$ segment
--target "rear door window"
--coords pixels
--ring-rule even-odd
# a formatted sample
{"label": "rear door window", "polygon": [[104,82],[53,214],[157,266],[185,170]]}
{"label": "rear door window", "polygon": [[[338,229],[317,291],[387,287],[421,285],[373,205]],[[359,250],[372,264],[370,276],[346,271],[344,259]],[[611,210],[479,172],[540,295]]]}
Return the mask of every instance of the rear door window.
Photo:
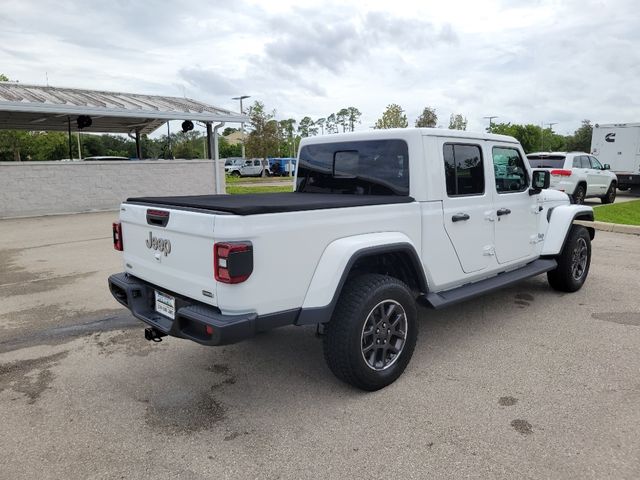
{"label": "rear door window", "polygon": [[591,169],[592,168],[591,163],[588,156],[581,156],[580,158],[581,168]]}
{"label": "rear door window", "polygon": [[403,140],[395,139],[352,141],[314,144],[305,146],[300,150],[296,191],[312,193],[331,193],[373,195],[409,195],[409,160],[407,143]]}
{"label": "rear door window", "polygon": [[479,195],[484,193],[485,189],[485,184],[483,160],[480,146],[476,145],[446,143],[443,147],[443,152],[445,168],[445,176],[447,196]]}

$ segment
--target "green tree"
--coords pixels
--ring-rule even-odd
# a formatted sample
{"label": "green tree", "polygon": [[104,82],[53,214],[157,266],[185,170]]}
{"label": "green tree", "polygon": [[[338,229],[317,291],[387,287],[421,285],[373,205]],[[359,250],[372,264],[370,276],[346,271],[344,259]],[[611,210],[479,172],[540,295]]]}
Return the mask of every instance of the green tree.
{"label": "green tree", "polygon": [[[48,132],[29,132],[27,144],[25,147],[30,160],[57,160],[69,157],[68,144],[68,137],[66,133],[50,131]],[[77,150],[77,140],[74,135],[72,143],[72,150],[75,158],[79,157]],[[85,152],[83,156],[87,156]]]}
{"label": "green tree", "polygon": [[312,135],[312,131],[314,124],[313,120],[308,116],[306,116],[300,120],[298,127],[298,132],[301,137],[308,137]]}
{"label": "green tree", "polygon": [[558,134],[552,131],[551,128],[548,128],[540,131],[542,136],[541,141],[540,151],[567,151],[567,137],[563,135]]}
{"label": "green tree", "polygon": [[286,157],[291,157],[295,156],[296,139],[295,132],[295,128],[296,120],[292,118],[287,119],[279,121],[282,141],[281,139],[280,155]]}
{"label": "green tree", "polygon": [[[239,157],[241,156],[241,144],[239,143],[232,145],[223,135],[218,138],[218,149],[220,158]],[[206,142],[206,135],[204,139]]]}
{"label": "green tree", "polygon": [[451,114],[450,119],[449,125],[449,129],[462,130],[466,130],[467,124],[467,118],[460,114]]}
{"label": "green tree", "polygon": [[193,130],[192,131],[186,132],[179,131],[172,135],[172,149],[175,158],[182,158],[187,159],[202,158],[206,153],[205,143],[206,139],[199,131]]}
{"label": "green tree", "polygon": [[338,132],[337,127],[337,122],[336,115],[335,113],[331,113],[327,118],[325,122],[325,127],[328,134],[336,133]]}
{"label": "green tree", "polygon": [[223,136],[227,136],[235,132],[238,132],[239,130],[238,128],[228,127],[227,127],[223,130],[222,134]]}
{"label": "green tree", "polygon": [[0,81],[6,82],[10,81],[8,77],[4,74],[0,74]]}
{"label": "green tree", "polygon": [[567,151],[578,151],[589,152],[591,147],[591,142],[593,127],[590,121],[586,119],[582,121],[582,125],[571,135],[567,139]]}
{"label": "green tree", "polygon": [[251,129],[247,137],[245,146],[247,156],[252,157],[257,157],[265,159],[269,156],[277,154],[279,145],[279,131],[278,122],[273,119],[275,115],[275,111],[267,113],[262,102],[257,101],[249,108],[248,115],[250,119],[249,125]]}
{"label": "green tree", "polygon": [[314,121],[313,120],[309,128],[309,134],[310,136],[314,136],[318,135],[319,129],[319,125]]}
{"label": "green tree", "polygon": [[432,128],[436,127],[438,119],[435,109],[428,106],[423,109],[423,111],[417,119],[415,123],[415,127],[420,128],[426,128],[424,127]]}
{"label": "green tree", "polygon": [[383,113],[381,118],[377,120],[374,126],[375,129],[406,128],[408,125],[407,118],[401,106],[394,104],[390,104]]}
{"label": "green tree", "polygon": [[324,135],[324,133],[326,118],[318,118],[315,122],[314,121],[315,125],[321,129],[321,134]]}
{"label": "green tree", "polygon": [[362,114],[356,107],[349,107],[345,110],[347,110],[347,119],[349,126],[350,131],[354,132],[355,125],[356,123],[360,123],[360,118]]}
{"label": "green tree", "polygon": [[8,130],[0,130],[0,160],[7,161],[23,161],[22,152],[28,140],[28,133],[24,131]]}
{"label": "green tree", "polygon": [[509,135],[515,138],[519,141],[526,153],[541,150],[542,130],[540,126],[531,124],[524,125],[507,123],[498,123],[492,125],[492,133],[497,134]]}
{"label": "green tree", "polygon": [[342,127],[342,133],[346,132],[349,122],[349,113],[348,109],[344,108],[341,108],[336,114],[336,123]]}

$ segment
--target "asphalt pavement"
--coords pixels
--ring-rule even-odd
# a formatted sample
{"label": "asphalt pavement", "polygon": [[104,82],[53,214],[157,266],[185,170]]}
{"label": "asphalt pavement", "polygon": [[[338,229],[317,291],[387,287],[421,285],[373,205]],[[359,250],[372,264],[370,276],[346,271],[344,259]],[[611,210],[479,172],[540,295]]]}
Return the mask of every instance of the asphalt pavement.
{"label": "asphalt pavement", "polygon": [[403,376],[391,386],[376,393],[360,392],[336,380],[323,362],[321,344],[313,327],[289,327],[271,331],[239,344],[212,349],[172,337],[158,344],[143,340],[143,326],[111,298],[105,280],[110,273],[121,271],[119,253],[112,250],[111,225],[115,212],[0,221],[0,479],[207,478],[452,478],[513,478],[640,479],[640,302],[639,298],[640,236],[596,232],[591,272],[583,289],[571,295],[552,291],[542,276],[441,312],[422,310],[419,339],[412,361]]}

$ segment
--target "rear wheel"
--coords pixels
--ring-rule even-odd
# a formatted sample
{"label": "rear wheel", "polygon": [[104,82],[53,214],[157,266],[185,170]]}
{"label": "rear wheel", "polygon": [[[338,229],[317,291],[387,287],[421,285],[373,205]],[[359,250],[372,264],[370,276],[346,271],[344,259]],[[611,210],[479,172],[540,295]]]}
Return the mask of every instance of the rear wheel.
{"label": "rear wheel", "polygon": [[586,280],[589,271],[591,255],[591,242],[589,234],[585,227],[577,225],[573,225],[561,253],[557,258],[558,265],[557,268],[547,273],[547,276],[550,286],[556,290],[567,292],[574,292],[580,289]]}
{"label": "rear wheel", "polygon": [[601,197],[601,202],[604,204],[613,204],[616,198],[616,183],[612,182],[610,186],[605,195]]}
{"label": "rear wheel", "polygon": [[415,300],[408,287],[396,278],[378,274],[367,274],[354,278],[345,285],[331,320],[326,326],[323,345],[325,359],[332,372],[340,379],[360,389],[371,391],[380,389],[394,382],[404,371],[411,358],[417,338],[417,310]]}
{"label": "rear wheel", "polygon": [[579,184],[576,188],[576,189],[572,197],[574,205],[575,204],[583,204],[585,199],[586,192],[586,188],[583,184]]}

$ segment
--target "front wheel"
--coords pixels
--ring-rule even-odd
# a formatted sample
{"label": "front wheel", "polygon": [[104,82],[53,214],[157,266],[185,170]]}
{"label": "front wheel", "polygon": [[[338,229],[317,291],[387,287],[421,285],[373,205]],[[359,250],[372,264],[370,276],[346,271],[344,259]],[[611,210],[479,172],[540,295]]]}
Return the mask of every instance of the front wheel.
{"label": "front wheel", "polygon": [[574,292],[580,289],[586,280],[589,271],[591,256],[591,242],[589,233],[585,227],[573,224],[561,253],[557,258],[558,265],[557,268],[547,273],[547,276],[550,286],[556,290],[567,292]]}
{"label": "front wheel", "polygon": [[369,391],[378,390],[394,382],[404,371],[410,360],[417,340],[417,309],[414,297],[408,287],[396,278],[378,274],[367,274],[351,279],[344,287],[331,320],[326,326],[323,346],[325,359],[332,372],[340,379],[358,388]]}
{"label": "front wheel", "polygon": [[601,198],[601,202],[604,204],[613,204],[616,198],[616,183],[612,182],[606,194],[602,197]]}

